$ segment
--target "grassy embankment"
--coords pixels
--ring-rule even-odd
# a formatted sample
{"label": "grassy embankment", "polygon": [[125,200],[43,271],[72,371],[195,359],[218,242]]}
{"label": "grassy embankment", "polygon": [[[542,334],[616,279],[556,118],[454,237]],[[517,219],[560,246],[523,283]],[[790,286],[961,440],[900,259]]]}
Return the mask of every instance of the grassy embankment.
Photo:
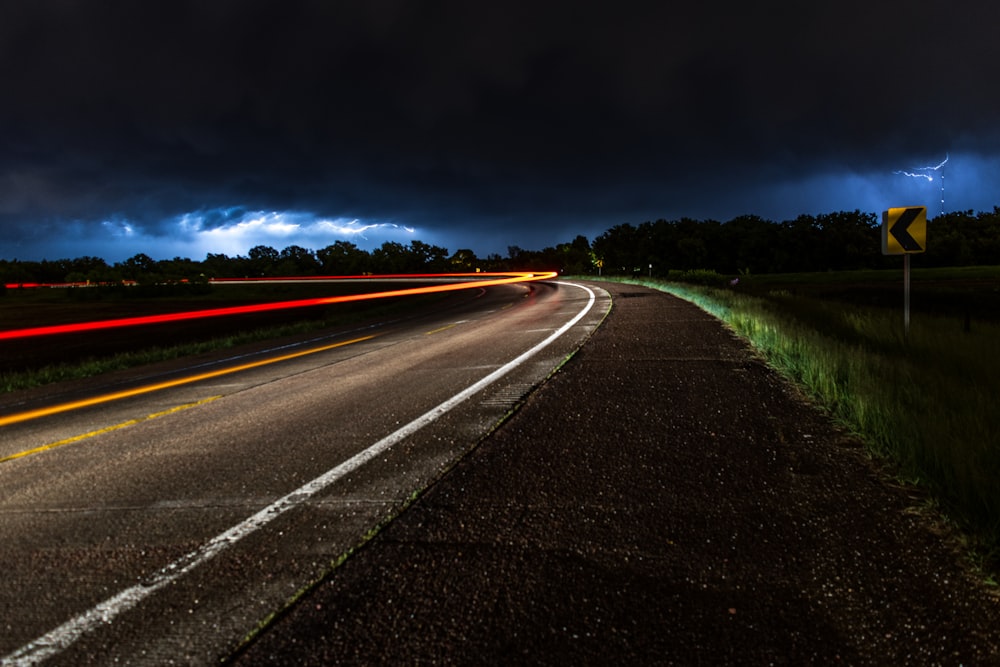
{"label": "grassy embankment", "polygon": [[[764,355],[770,364],[799,384],[840,423],[864,439],[872,455],[893,465],[900,479],[928,490],[932,503],[961,527],[984,566],[995,573],[1000,565],[1000,310],[993,308],[1000,298],[1000,266],[963,269],[913,271],[910,334],[904,335],[901,271],[875,271],[753,277],[743,276],[737,285],[701,285],[679,282],[628,280],[664,290],[693,302],[730,325]],[[885,302],[886,293],[894,295],[895,307],[866,305]]]}

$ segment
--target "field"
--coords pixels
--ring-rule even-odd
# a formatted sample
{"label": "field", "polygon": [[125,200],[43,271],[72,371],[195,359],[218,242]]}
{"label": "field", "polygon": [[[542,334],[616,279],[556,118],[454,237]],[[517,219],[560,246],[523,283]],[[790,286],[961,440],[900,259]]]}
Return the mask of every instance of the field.
{"label": "field", "polygon": [[[1000,267],[959,267],[943,269],[913,269],[911,279],[911,312],[938,318],[950,318],[967,330],[977,321],[992,322],[1000,321]],[[802,274],[785,274],[743,277],[738,288],[742,291],[764,297],[784,291],[790,295],[863,306],[871,306],[898,311],[902,323],[903,293],[902,270],[882,271],[868,270]]]}
{"label": "field", "polygon": [[872,456],[889,466],[899,480],[927,494],[927,503],[963,529],[982,564],[995,572],[1000,562],[1000,411],[997,407],[1000,390],[1000,267],[913,270],[909,336],[904,333],[902,271],[874,271],[741,277],[735,284],[725,280],[721,286],[633,280],[688,298],[722,319],[766,356],[769,363],[804,388],[813,400],[866,443]]}

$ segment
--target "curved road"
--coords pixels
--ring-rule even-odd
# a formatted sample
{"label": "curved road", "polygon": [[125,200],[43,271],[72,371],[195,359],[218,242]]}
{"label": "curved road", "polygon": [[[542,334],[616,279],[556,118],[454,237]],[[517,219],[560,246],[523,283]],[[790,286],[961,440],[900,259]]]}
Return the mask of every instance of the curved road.
{"label": "curved road", "polygon": [[[278,611],[405,505],[496,425],[508,411],[586,340],[610,308],[608,294],[600,289],[562,283],[500,286],[448,298],[437,311],[403,322],[332,334],[311,341],[141,377],[132,374],[112,386],[74,386],[5,399],[0,408],[0,565],[3,569],[1,664],[211,663],[228,654],[268,616]],[[70,410],[62,406],[135,389],[141,393]]]}
{"label": "curved road", "polygon": [[1000,594],[965,563],[950,531],[920,508],[921,497],[887,478],[858,445],[717,320],[692,304],[642,286],[602,283],[614,300],[614,309],[582,349],[497,429],[365,546],[230,660],[235,666],[472,664],[477,665],[1000,665]]}

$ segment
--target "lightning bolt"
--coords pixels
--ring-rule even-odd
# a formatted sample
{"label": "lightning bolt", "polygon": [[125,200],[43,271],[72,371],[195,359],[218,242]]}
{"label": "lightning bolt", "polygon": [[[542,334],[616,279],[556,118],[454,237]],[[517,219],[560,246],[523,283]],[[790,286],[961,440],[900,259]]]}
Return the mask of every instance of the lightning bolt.
{"label": "lightning bolt", "polygon": [[[903,171],[896,171],[892,173],[914,178],[923,178],[930,182],[934,180],[933,176],[929,173],[918,173],[921,172],[935,172],[943,169],[950,159],[950,155],[946,153],[945,159],[935,166],[928,166],[915,168],[913,172]],[[944,188],[944,172],[941,170],[941,206],[940,210],[943,215],[945,211]]]}
{"label": "lightning bolt", "polygon": [[915,178],[924,178],[928,181],[933,181],[933,177],[931,175],[919,173],[915,173],[903,171],[894,171],[893,173],[898,175],[902,175]]}
{"label": "lightning bolt", "polygon": [[942,162],[935,166],[931,167],[923,167],[918,169],[918,171],[927,170],[931,170],[936,171],[941,169],[949,160],[949,156],[946,152],[946,157]]}
{"label": "lightning bolt", "polygon": [[[905,171],[895,171],[892,173],[914,178],[923,178],[930,182],[934,180],[932,175],[925,173],[917,173]],[[937,171],[943,168],[945,164],[949,161],[950,156],[947,153],[944,160],[935,166],[930,166],[915,168],[915,172]]]}

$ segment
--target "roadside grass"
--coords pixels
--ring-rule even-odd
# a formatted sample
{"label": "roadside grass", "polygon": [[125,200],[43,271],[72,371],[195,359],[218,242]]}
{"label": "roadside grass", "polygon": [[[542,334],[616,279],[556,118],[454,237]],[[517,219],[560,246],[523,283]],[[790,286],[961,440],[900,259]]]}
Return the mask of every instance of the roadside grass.
{"label": "roadside grass", "polygon": [[[760,285],[788,284],[805,285],[811,284],[828,286],[840,283],[861,283],[870,284],[899,283],[901,279],[901,272],[884,269],[860,269],[854,270],[800,273],[772,274],[753,274],[752,279],[753,283]],[[966,266],[964,267],[914,267],[911,272],[914,283],[925,281],[992,280],[1000,280],[1000,266]]]}
{"label": "roadside grass", "polygon": [[804,388],[833,418],[865,441],[871,455],[892,465],[901,481],[926,489],[935,507],[961,528],[982,568],[995,573],[1000,565],[1000,409],[1000,322],[979,322],[968,331],[952,318],[922,313],[912,319],[908,337],[904,333],[901,308],[893,309],[853,305],[790,293],[784,289],[752,294],[725,287],[630,279],[622,282],[647,285],[691,301],[722,320],[759,350],[771,365]]}

